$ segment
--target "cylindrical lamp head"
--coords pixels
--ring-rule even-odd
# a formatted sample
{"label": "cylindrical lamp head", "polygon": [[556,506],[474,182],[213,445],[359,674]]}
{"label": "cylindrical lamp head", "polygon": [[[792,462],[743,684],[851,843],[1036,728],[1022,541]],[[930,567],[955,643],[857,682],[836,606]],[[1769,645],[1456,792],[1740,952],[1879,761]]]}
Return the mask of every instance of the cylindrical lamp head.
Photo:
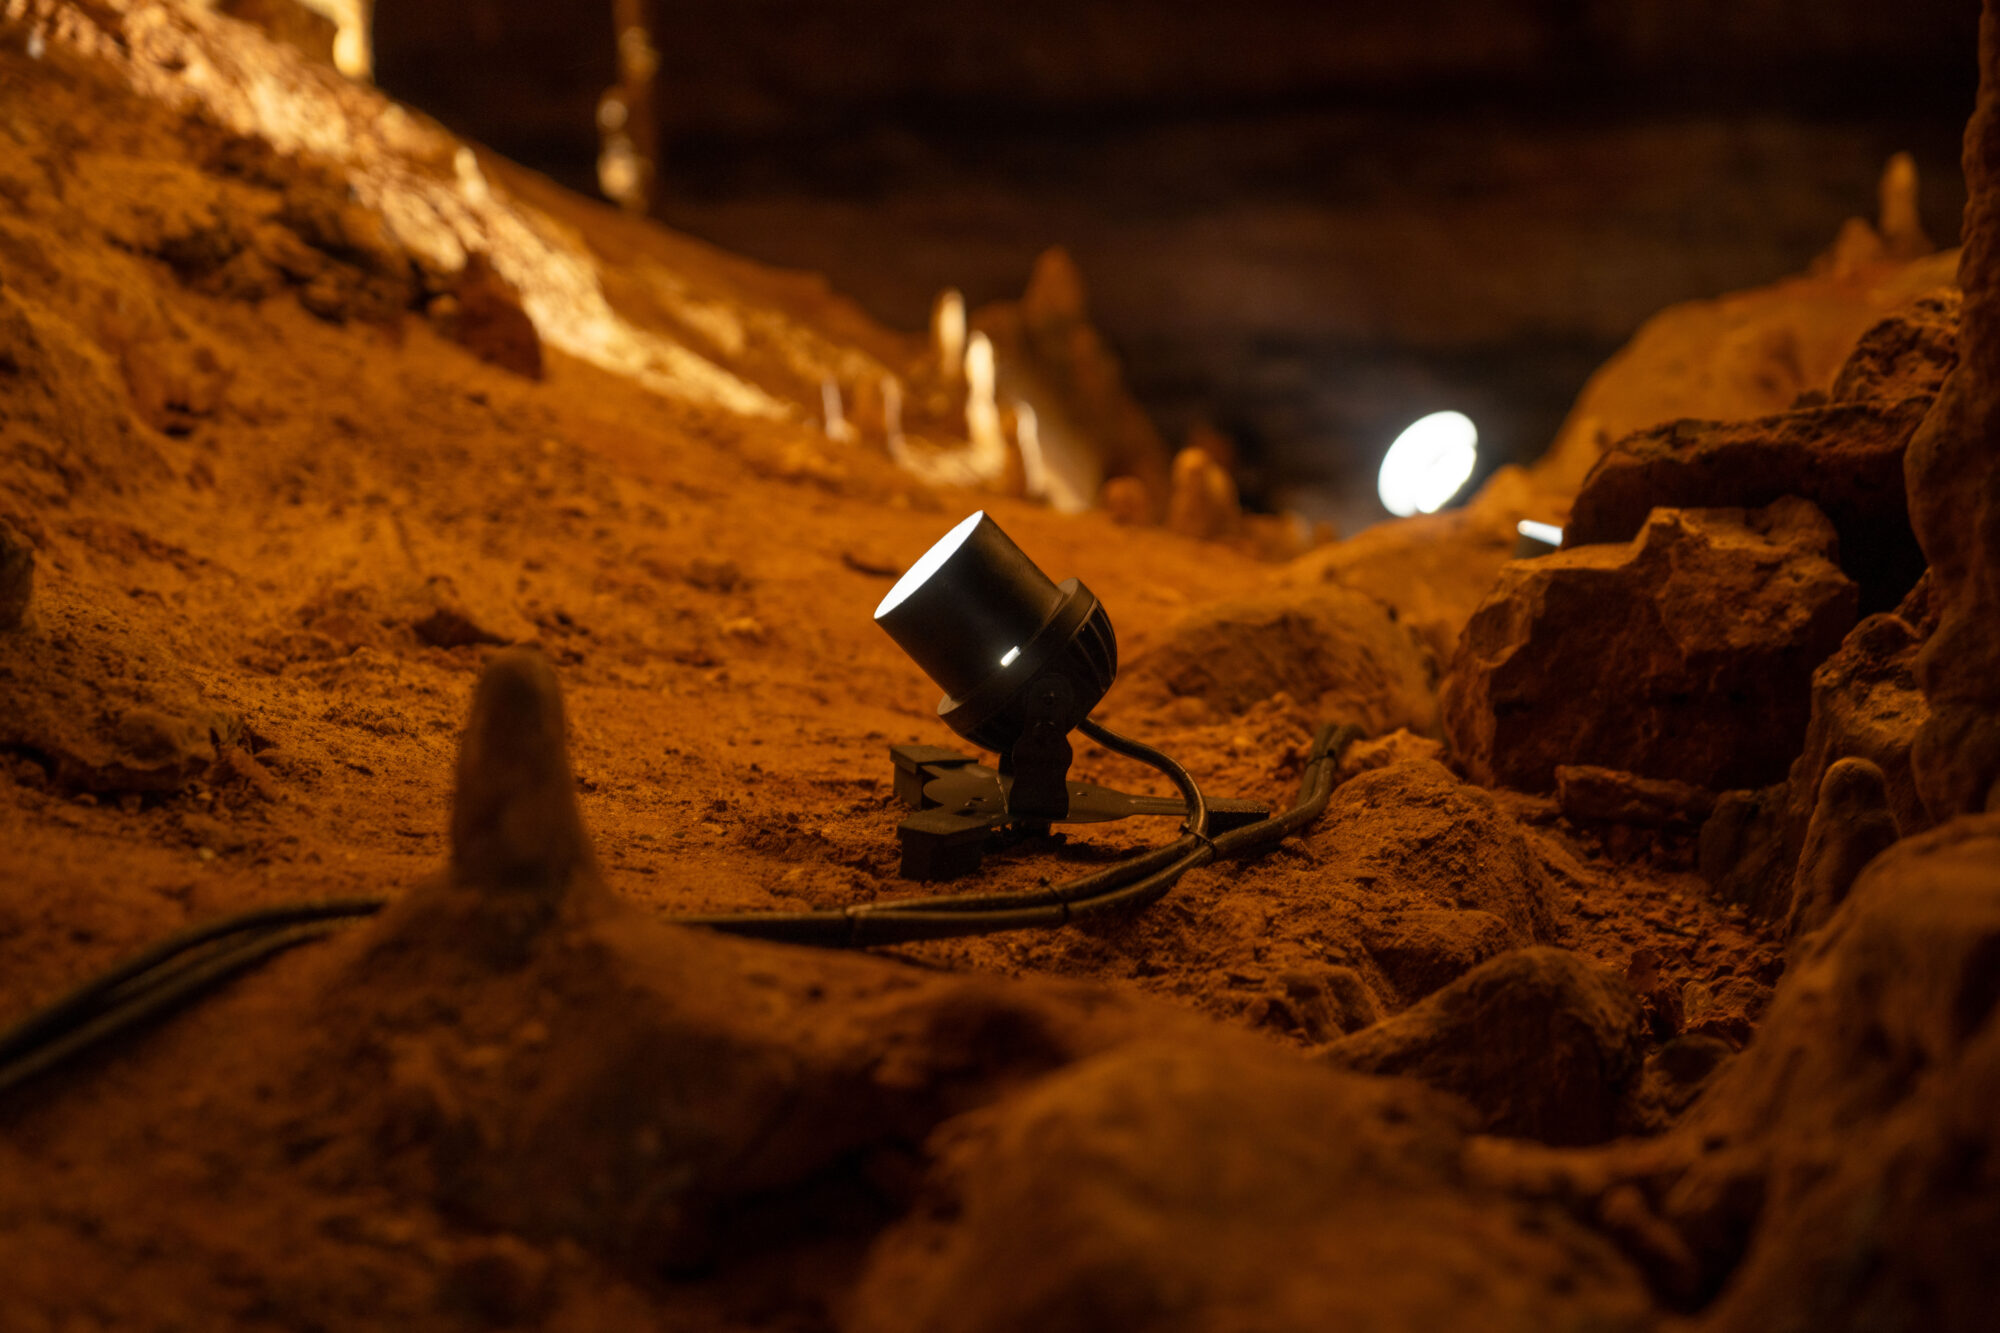
{"label": "cylindrical lamp head", "polygon": [[1019,548],[983,510],[959,523],[900,578],[878,607],[874,619],[950,698],[961,698],[1013,661],[1015,656],[1053,616],[1063,597],[1059,589]]}
{"label": "cylindrical lamp head", "polygon": [[1102,699],[1116,675],[1116,644],[1108,617],[1089,590],[1073,579],[1056,586],[982,510],[959,523],[898,580],[875,612],[875,620],[945,692],[939,714],[954,730],[986,748],[1006,752],[1034,715],[1067,731]]}

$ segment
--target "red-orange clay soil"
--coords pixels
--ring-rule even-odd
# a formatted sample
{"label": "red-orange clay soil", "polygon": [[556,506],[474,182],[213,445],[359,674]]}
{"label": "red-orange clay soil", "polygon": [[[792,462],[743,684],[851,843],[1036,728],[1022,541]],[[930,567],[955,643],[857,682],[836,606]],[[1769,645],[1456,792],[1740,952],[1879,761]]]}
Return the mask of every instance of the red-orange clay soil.
{"label": "red-orange clay soil", "polygon": [[[884,332],[809,277],[772,273],[559,192],[234,23],[177,3],[16,4],[0,20],[0,956],[0,1025],[177,928],[258,905],[381,894],[392,908],[0,1097],[0,1329],[1532,1329],[1981,1327],[1995,1301],[2000,824],[1921,801],[1908,755],[1925,710],[1911,662],[1953,588],[1843,561],[1849,512],[1758,459],[1717,463],[1602,544],[1505,567],[1514,516],[1567,510],[1579,477],[1505,478],[1460,518],[1416,521],[1279,566],[1233,544],[1022,500],[1018,464],[983,491],[937,485],[954,411],[923,339]],[[1201,868],[1138,916],[856,954],[747,942],[660,923],[675,913],[828,910],[940,889],[899,879],[891,744],[962,745],[935,717],[937,690],[870,620],[893,578],[960,517],[985,508],[1053,578],[1082,577],[1110,609],[1124,669],[1099,717],[1179,758],[1211,794],[1290,803],[1319,722],[1361,725],[1323,817],[1265,857]],[[1869,403],[1903,401],[1890,472],[1954,356],[1954,293],[1908,314]],[[1170,820],[1102,826],[995,855],[967,889],[1028,889],[1170,837]],[[1818,394],[1743,448],[1833,449],[1857,430]],[[916,465],[899,467],[864,396],[887,373],[908,383]],[[1827,804],[1833,763],[1860,764],[1854,819],[1885,810],[1863,856]],[[1158,774],[1077,740],[1081,778],[1164,793]],[[830,439],[818,417],[822,377],[857,395],[858,440]],[[538,869],[528,889],[480,869],[501,843]]]}

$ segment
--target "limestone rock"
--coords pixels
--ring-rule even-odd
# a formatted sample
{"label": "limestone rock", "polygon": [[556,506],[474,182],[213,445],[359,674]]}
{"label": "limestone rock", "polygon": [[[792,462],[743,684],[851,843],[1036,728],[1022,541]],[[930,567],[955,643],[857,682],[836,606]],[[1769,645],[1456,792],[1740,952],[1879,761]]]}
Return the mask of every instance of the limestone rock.
{"label": "limestone rock", "polygon": [[1235,484],[1226,469],[1201,448],[1189,447],[1175,456],[1172,467],[1167,523],[1170,530],[1191,538],[1212,540],[1232,536],[1242,525],[1243,518]]}
{"label": "limestone rock", "polygon": [[0,631],[14,629],[24,621],[32,594],[34,569],[34,550],[5,523],[0,523]]}
{"label": "limestone rock", "polygon": [[973,314],[972,327],[988,336],[995,350],[1000,400],[1025,402],[1035,410],[1040,444],[1052,497],[1084,503],[1101,492],[1106,478],[1125,476],[1136,479],[1146,492],[1148,516],[1163,513],[1169,489],[1170,449],[1127,389],[1118,359],[1088,319],[1081,273],[1067,252],[1056,246],[1038,257],[1022,300],[984,306]]}
{"label": "limestone rock", "polygon": [[1993,1114],[2000,1082],[2000,817],[1973,815],[1901,842],[1867,866],[1848,897],[1785,975],[1750,1047],[1721,1073],[1678,1133],[1683,1147],[1695,1155],[1687,1170],[1663,1190],[1662,1211],[1703,1256],[1715,1284],[1727,1273],[1729,1283],[1704,1324],[1718,1333],[1836,1333],[1893,1327],[1964,1331],[1985,1328],[2000,1300],[2000,1270],[1991,1261],[2000,1236],[2000,1122]]}
{"label": "limestone rock", "polygon": [[1295,1033],[1309,1043],[1322,1043],[1371,1025],[1382,1017],[1379,1001],[1359,972],[1345,966],[1307,963],[1285,969],[1275,979],[1275,992],[1264,997],[1262,1013],[1255,1018],[1258,1026]]}
{"label": "limestone rock", "polygon": [[1465,624],[1487,596],[1515,551],[1517,536],[1513,520],[1499,521],[1476,506],[1380,524],[1311,552],[1293,562],[1278,578],[1281,587],[1312,590],[1330,584],[1365,592],[1382,602],[1444,662],[1449,661]]}
{"label": "limestone rock", "polygon": [[1407,1076],[1462,1097],[1477,1109],[1483,1130],[1559,1144],[1591,1143],[1610,1137],[1616,1130],[1620,1103],[1641,1072],[1645,1027],[1638,1000],[1620,979],[1573,954],[1550,948],[1518,950],[1487,962],[1407,1011],[1328,1047],[1324,1057],[1338,1066],[1363,1072]]}
{"label": "limestone rock", "polygon": [[1311,835],[1313,845],[1335,849],[1338,858],[1326,872],[1356,884],[1384,917],[1369,942],[1370,951],[1398,958],[1392,964],[1406,1002],[1424,994],[1428,980],[1440,985],[1506,943],[1516,945],[1553,939],[1556,888],[1523,831],[1486,790],[1462,782],[1439,764],[1417,760],[1362,773],[1338,787]]}
{"label": "limestone rock", "polygon": [[1866,759],[1844,758],[1830,765],[1824,774],[1791,889],[1791,900],[1784,933],[1792,939],[1821,927],[1842,901],[1863,868],[1900,837],[1890,806],[1886,780],[1880,768]]}
{"label": "limestone rock", "polygon": [[172,793],[209,774],[229,749],[243,741],[242,720],[210,703],[187,674],[127,651],[128,645],[94,627],[77,633],[74,619],[67,619],[49,634],[38,626],[12,636],[0,661],[0,746],[31,754],[45,764],[60,788],[103,796]]}
{"label": "limestone rock", "polygon": [[1835,538],[1825,518],[1806,501],[1787,498],[1759,510],[1658,510],[1628,546],[1582,546],[1507,566],[1499,585],[1469,623],[1441,695],[1444,722],[1456,754],[1474,780],[1543,792],[1553,787],[1558,764],[1588,764],[1720,790],[1775,781],[1799,750],[1809,716],[1807,686],[1813,668],[1836,648],[1855,616],[1856,587],[1832,562]]}
{"label": "limestone rock", "polygon": [[1699,822],[1713,810],[1714,794],[1689,783],[1640,778],[1628,773],[1584,765],[1565,765],[1555,768],[1557,803],[1565,817],[1580,823],[1604,823],[1658,828]]}
{"label": "limestone rock", "polygon": [[1834,380],[1828,399],[1836,404],[1874,399],[1893,400],[1913,396],[1935,396],[1956,362],[1962,298],[1956,289],[1942,289],[1882,320],[1864,333]]}
{"label": "limestone rock", "polygon": [[1966,134],[1963,158],[1969,197],[1964,218],[1965,246],[1958,275],[1964,296],[1958,363],[1909,447],[1905,465],[1911,523],[1928,559],[1941,623],[1922,651],[1917,668],[1930,709],[1913,749],[1917,784],[1933,818],[1990,808],[2000,793],[2000,29],[2000,16],[1988,0],[1980,35],[1981,93]]}
{"label": "limestone rock", "polygon": [[1458,1133],[1442,1100],[1410,1085],[1360,1079],[1250,1050],[1144,1043],[1075,1065],[1009,1101],[950,1123],[931,1144],[940,1164],[916,1207],[872,1251],[846,1326],[856,1333],[1085,1333],[1092,1330],[1305,1329],[1545,1329],[1535,1296],[1561,1271],[1578,1285],[1565,1295],[1565,1316],[1577,1327],[1629,1330],[1648,1321],[1630,1289],[1636,1274],[1599,1239],[1556,1208],[1537,1204],[1521,1219],[1491,1195],[1444,1185],[1458,1174]]}
{"label": "limestone rock", "polygon": [[1365,595],[1341,588],[1328,588],[1309,598],[1271,596],[1207,608],[1189,615],[1152,645],[1142,648],[1121,675],[1120,699],[1157,706],[1181,699],[1207,716],[1234,717],[1282,692],[1316,715],[1358,724],[1370,735],[1404,726],[1421,731],[1434,727],[1435,708],[1431,695],[1432,669],[1426,654],[1384,606]]}
{"label": "limestone rock", "polygon": [[1852,756],[1868,760],[1883,772],[1890,809],[1905,832],[1920,831],[1930,825],[1911,768],[1910,749],[1928,711],[1914,675],[1920,634],[1902,615],[1882,614],[1863,618],[1845,638],[1839,650],[1814,672],[1812,687],[1813,711],[1802,756],[1790,777],[1789,816],[1795,827],[1792,845],[1796,847],[1815,802],[1824,772],[1837,759]]}
{"label": "limestone rock", "polygon": [[1661,507],[1759,507],[1785,496],[1804,496],[1826,513],[1839,537],[1839,563],[1862,587],[1863,610],[1891,610],[1923,573],[1924,559],[1910,528],[1902,484],[1903,455],[1931,400],[1922,395],[1890,400],[1843,402],[1738,422],[1677,421],[1642,431],[1614,443],[1585,479],[1564,530],[1566,547],[1626,541],[1638,533],[1652,510]]}
{"label": "limestone rock", "polygon": [[1418,1001],[1445,987],[1487,961],[1521,946],[1526,936],[1493,912],[1478,910],[1420,909],[1398,912],[1366,925],[1361,941],[1371,958],[1406,1003]]}
{"label": "limestone rock", "polygon": [[1803,749],[1784,783],[1764,793],[1734,792],[1718,799],[1717,812],[1703,828],[1703,874],[1725,899],[1741,903],[1760,917],[1782,917],[1787,913],[1793,879],[1825,774],[1836,761],[1851,757],[1867,760],[1883,774],[1891,816],[1904,834],[1920,831],[1932,823],[1915,785],[1910,750],[1928,710],[1914,675],[1921,633],[1908,617],[1923,618],[1926,584],[1921,584],[1898,613],[1865,616],[1844,639],[1839,650],[1813,672],[1810,716]]}
{"label": "limestone rock", "polygon": [[544,370],[541,341],[533,323],[521,306],[519,291],[495,269],[484,253],[470,255],[448,298],[453,307],[442,321],[446,334],[482,360],[529,379],[541,380]]}

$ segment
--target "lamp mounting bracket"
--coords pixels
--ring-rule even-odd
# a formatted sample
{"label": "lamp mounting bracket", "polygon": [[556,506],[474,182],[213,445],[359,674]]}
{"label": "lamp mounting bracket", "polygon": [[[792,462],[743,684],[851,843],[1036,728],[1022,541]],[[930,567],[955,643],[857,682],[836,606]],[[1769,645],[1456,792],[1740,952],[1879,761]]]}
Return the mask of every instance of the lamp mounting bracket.
{"label": "lamp mounting bracket", "polygon": [[[1029,837],[1048,834],[1051,823],[1098,823],[1138,816],[1184,817],[1187,809],[1179,798],[1133,795],[1102,786],[1057,778],[1065,798],[1063,814],[1045,818],[1017,808],[1017,777],[942,747],[919,745],[891,746],[895,796],[913,811],[897,828],[902,850],[901,876],[912,880],[954,879],[978,870],[986,851]],[[1269,817],[1267,804],[1246,800],[1210,800],[1210,834],[1219,834]],[[1012,767],[1018,770],[1021,757],[1017,752]],[[1046,795],[1036,808],[1047,808]]]}

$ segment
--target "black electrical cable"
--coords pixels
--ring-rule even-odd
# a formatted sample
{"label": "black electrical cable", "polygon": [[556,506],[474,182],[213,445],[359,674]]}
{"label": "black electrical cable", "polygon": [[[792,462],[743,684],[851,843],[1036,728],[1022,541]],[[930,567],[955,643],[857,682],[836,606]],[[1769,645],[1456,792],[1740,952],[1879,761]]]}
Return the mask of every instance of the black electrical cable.
{"label": "black electrical cable", "polygon": [[[1281,814],[1210,838],[1208,809],[1198,785],[1182,766],[1158,750],[1087,720],[1079,728],[1100,745],[1155,767],[1179,788],[1189,812],[1182,836],[1174,842],[1060,884],[1025,891],[898,900],[831,911],[669,917],[669,922],[770,941],[840,947],[902,943],[1061,925],[1087,917],[1136,910],[1162,898],[1185,873],[1216,858],[1262,850],[1318,816],[1330,796],[1337,759],[1362,732],[1354,726],[1322,727],[1309,751],[1296,804]],[[361,897],[307,902],[254,910],[183,930],[133,956],[0,1033],[0,1092],[4,1092],[127,1030],[166,1014],[272,955],[336,931],[346,922],[379,913],[388,899]]]}
{"label": "black electrical cable", "polygon": [[387,902],[379,898],[349,898],[311,901],[249,911],[191,927],[166,938],[80,986],[0,1034],[0,1070],[22,1052],[40,1047],[49,1037],[90,1022],[106,1012],[143,994],[150,983],[166,979],[162,970],[177,968],[189,952],[230,937],[307,923],[373,915]]}
{"label": "black electrical cable", "polygon": [[[1355,726],[1322,727],[1308,756],[1297,804],[1284,813],[1212,839],[1191,832],[1172,844],[1066,884],[1039,891],[895,902],[816,912],[677,917],[677,923],[770,940],[834,947],[859,947],[1060,926],[1082,917],[1137,909],[1160,899],[1185,873],[1222,855],[1239,855],[1273,843],[1317,817],[1332,793],[1332,773],[1344,749],[1362,734]],[[1117,742],[1159,754],[1121,736]]]}
{"label": "black electrical cable", "polygon": [[179,1007],[274,954],[341,929],[341,918],[329,918],[294,926],[241,932],[250,938],[210,952],[194,964],[174,970],[172,975],[137,991],[134,995],[73,1027],[0,1068],[1,1093],[110,1038]]}

